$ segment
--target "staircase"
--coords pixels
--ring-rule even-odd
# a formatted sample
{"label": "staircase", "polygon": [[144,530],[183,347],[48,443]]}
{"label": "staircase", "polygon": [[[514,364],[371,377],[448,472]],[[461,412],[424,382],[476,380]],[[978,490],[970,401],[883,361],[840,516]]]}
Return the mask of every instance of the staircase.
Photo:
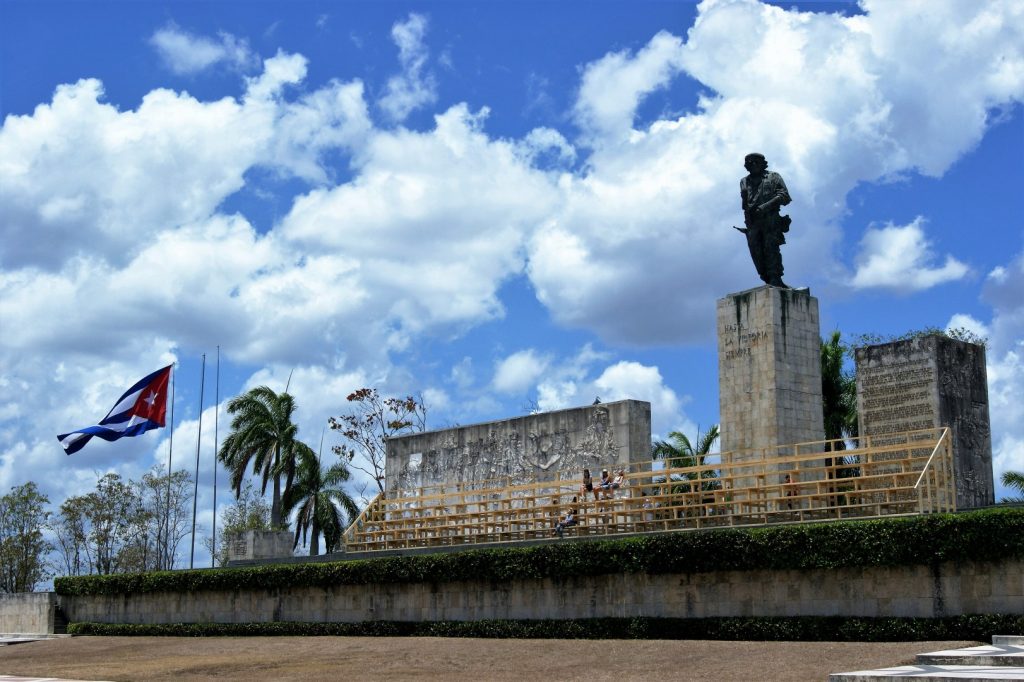
{"label": "staircase", "polygon": [[899,680],[903,682],[962,682],[969,681],[1024,680],[1024,636],[997,636],[993,636],[993,644],[989,645],[919,654],[914,665],[830,674],[828,682],[881,682],[889,680]]}

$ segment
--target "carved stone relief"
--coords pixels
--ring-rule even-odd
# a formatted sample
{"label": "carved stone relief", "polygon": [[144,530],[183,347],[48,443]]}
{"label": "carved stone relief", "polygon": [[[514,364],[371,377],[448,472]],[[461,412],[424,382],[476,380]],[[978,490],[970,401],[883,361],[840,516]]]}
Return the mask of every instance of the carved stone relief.
{"label": "carved stone relief", "polygon": [[[649,407],[637,401],[623,401],[581,408],[404,437],[388,441],[388,484],[408,489],[448,482],[477,483],[497,479],[503,484],[517,484],[539,479],[553,478],[559,471],[581,471],[583,467],[600,468],[629,463],[630,438],[649,443]],[[629,420],[634,413],[646,416],[646,422],[635,426],[640,436],[632,434]],[[634,458],[649,459],[649,453],[639,448]],[[635,404],[644,405],[646,409],[637,411]]]}

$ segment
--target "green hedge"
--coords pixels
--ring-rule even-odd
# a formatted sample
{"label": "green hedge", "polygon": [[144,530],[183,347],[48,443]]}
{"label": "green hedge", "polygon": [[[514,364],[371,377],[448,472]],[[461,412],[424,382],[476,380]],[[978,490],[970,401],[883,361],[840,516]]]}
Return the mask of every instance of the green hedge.
{"label": "green hedge", "polygon": [[372,621],[353,623],[274,622],[270,623],[130,625],[122,624],[76,623],[68,625],[68,633],[78,635],[125,636],[406,636],[555,639],[697,639],[767,641],[900,641],[955,640],[989,641],[993,633],[1024,631],[1024,616],[993,614],[937,618],[846,618],[842,617],[730,618],[685,619],[677,618],[608,618],[565,620],[503,620],[426,622]]}
{"label": "green hedge", "polygon": [[438,583],[469,580],[497,580],[553,578],[629,573],[691,573],[723,570],[804,569],[891,565],[928,565],[957,560],[992,561],[1024,557],[1024,509],[1009,508],[962,513],[872,520],[667,533],[596,542],[554,542],[536,546],[401,556],[327,563],[281,564],[229,569],[175,571],[57,578],[54,582],[56,593],[69,596],[190,591],[224,591],[385,583]]}

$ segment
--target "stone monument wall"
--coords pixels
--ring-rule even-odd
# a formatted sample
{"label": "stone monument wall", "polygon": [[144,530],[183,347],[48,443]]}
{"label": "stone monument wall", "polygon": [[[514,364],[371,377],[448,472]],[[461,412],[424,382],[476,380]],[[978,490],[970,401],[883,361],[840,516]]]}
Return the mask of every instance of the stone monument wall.
{"label": "stone monument wall", "polygon": [[958,508],[969,508],[993,504],[994,496],[985,350],[983,346],[962,342],[938,334],[901,341],[856,349],[857,398],[860,434],[878,437],[897,432],[947,426],[951,429]]}
{"label": "stone monument wall", "polygon": [[499,480],[514,484],[537,480],[552,480],[560,470],[579,471],[588,466],[598,479],[600,469],[651,459],[650,404],[642,401],[626,400],[531,415],[510,419],[425,432],[389,439],[387,443],[386,466],[386,486],[388,490],[407,489],[447,483],[464,483]]}
{"label": "stone monument wall", "polygon": [[290,557],[293,552],[293,534],[289,531],[267,531],[249,530],[242,533],[228,544],[228,561],[242,561]]}
{"label": "stone monument wall", "polygon": [[[824,438],[822,412],[818,302],[806,289],[796,290],[762,287],[726,296],[717,302],[717,319],[721,436],[722,453],[749,449],[820,440]],[[743,455],[736,455],[731,461],[743,461]]]}

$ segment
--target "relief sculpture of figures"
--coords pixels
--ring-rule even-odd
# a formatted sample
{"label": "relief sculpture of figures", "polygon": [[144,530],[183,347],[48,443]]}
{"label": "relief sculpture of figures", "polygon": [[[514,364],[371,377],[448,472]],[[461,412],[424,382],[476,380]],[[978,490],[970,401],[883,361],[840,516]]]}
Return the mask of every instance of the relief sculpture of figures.
{"label": "relief sculpture of figures", "polygon": [[759,276],[767,285],[782,288],[790,288],[782,281],[783,267],[780,246],[785,243],[785,233],[789,231],[791,220],[789,216],[780,215],[780,208],[790,203],[791,199],[782,177],[777,173],[767,170],[768,163],[761,153],[752,153],[745,156],[744,165],[749,174],[740,181],[740,192],[746,228],[735,228],[746,235],[749,251]]}

